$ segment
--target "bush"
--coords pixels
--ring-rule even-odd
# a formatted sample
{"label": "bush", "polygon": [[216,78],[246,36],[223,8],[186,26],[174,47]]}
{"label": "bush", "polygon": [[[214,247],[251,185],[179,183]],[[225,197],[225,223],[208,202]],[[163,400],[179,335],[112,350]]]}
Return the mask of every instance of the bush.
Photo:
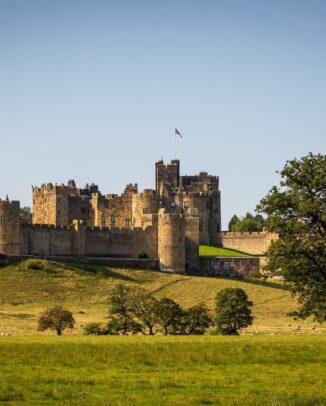
{"label": "bush", "polygon": [[141,259],[148,259],[149,258],[147,254],[143,251],[141,253],[140,251],[138,258]]}
{"label": "bush", "polygon": [[92,335],[96,336],[101,335],[106,335],[109,333],[103,328],[102,328],[101,324],[96,322],[92,322],[88,323],[84,326],[83,331],[84,335]]}

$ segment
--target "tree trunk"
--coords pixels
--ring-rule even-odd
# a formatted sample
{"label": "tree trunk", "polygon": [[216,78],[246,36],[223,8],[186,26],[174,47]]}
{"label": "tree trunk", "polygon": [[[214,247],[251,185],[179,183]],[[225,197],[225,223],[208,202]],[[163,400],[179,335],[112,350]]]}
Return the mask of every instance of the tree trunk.
{"label": "tree trunk", "polygon": [[57,334],[59,336],[63,335],[62,334],[62,330],[60,328],[56,328]]}

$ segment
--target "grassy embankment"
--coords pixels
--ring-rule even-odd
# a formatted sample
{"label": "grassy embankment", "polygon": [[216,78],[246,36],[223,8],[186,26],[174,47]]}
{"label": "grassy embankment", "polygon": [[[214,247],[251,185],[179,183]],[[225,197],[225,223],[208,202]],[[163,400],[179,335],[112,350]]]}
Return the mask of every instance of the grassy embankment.
{"label": "grassy embankment", "polygon": [[252,256],[252,255],[239,251],[225,248],[212,246],[200,245],[199,250],[199,255],[202,256],[206,256],[235,257],[248,257]]}
{"label": "grassy embankment", "polygon": [[218,337],[214,336],[192,337],[139,337],[41,337],[0,337],[0,403],[41,405],[52,404],[113,405],[254,405],[294,405],[326,405],[326,336],[290,336]]}
{"label": "grassy embankment", "polygon": [[53,334],[53,332],[37,333],[37,318],[40,312],[53,305],[60,304],[72,311],[76,320],[76,328],[71,332],[66,330],[65,334],[82,334],[82,324],[93,321],[105,323],[108,311],[108,297],[111,290],[117,283],[122,283],[132,286],[138,286],[152,292],[158,298],[165,296],[172,298],[186,308],[204,302],[213,313],[216,294],[219,290],[228,287],[240,287],[244,289],[254,304],[253,310],[254,324],[247,329],[247,333],[253,332],[274,333],[303,333],[319,334],[326,331],[325,327],[315,326],[313,322],[294,321],[287,313],[296,309],[296,302],[291,296],[290,292],[284,289],[280,284],[269,282],[262,284],[252,280],[239,280],[223,278],[210,278],[175,275],[147,271],[135,270],[110,269],[106,267],[96,266],[68,265],[46,261],[28,260],[17,264],[0,268],[0,333],[4,332],[14,335]]}

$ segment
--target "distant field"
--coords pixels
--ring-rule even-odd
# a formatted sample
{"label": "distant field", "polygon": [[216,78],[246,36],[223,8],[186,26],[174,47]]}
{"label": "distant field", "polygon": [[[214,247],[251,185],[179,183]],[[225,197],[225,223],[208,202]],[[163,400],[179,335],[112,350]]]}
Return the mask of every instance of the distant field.
{"label": "distant field", "polygon": [[101,405],[222,405],[261,406],[302,405],[321,406],[326,404],[326,337],[294,336],[270,337],[266,336],[244,337],[217,337],[213,336],[193,337],[139,337],[39,337],[0,337],[0,403],[40,405],[54,404]]}
{"label": "distant field", "polygon": [[219,247],[200,245],[199,250],[199,255],[202,256],[227,256],[240,257],[245,256],[247,257],[252,255],[248,254],[238,251]]}
{"label": "distant field", "polygon": [[253,310],[254,324],[244,331],[248,334],[264,333],[271,334],[285,333],[308,334],[320,334],[326,332],[325,326],[316,325],[310,320],[306,322],[293,319],[286,314],[295,310],[297,305],[290,292],[284,289],[282,285],[274,282],[263,283],[247,279],[239,280],[224,278],[208,278],[176,275],[150,271],[113,269],[101,266],[68,265],[47,261],[28,260],[15,265],[0,268],[0,334],[3,332],[15,335],[53,335],[53,332],[40,333],[36,331],[37,325],[37,318],[40,312],[53,305],[60,304],[72,311],[76,320],[76,328],[71,332],[67,331],[63,334],[82,334],[83,324],[93,321],[107,323],[108,301],[111,289],[119,283],[125,284],[132,287],[137,286],[152,292],[158,298],[165,296],[173,299],[186,308],[202,302],[206,304],[214,315],[215,298],[218,291],[227,287],[240,287],[244,289],[254,304]]}

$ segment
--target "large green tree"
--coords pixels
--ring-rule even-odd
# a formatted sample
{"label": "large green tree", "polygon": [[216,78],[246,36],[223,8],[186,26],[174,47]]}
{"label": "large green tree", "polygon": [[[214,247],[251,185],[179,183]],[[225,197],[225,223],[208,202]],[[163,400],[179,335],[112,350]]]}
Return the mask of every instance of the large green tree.
{"label": "large green tree", "polygon": [[170,298],[164,297],[157,302],[156,311],[158,323],[163,329],[165,335],[171,334],[174,335],[179,334],[183,319],[184,312],[181,306]]}
{"label": "large green tree", "polygon": [[326,155],[308,153],[304,158],[288,161],[280,173],[281,177],[280,185],[272,188],[266,197],[262,199],[257,209],[268,216],[265,225],[268,231],[279,233],[279,238],[270,247],[267,254],[269,259],[267,269],[272,275],[280,275],[291,290],[297,297],[300,304],[300,310],[296,313],[300,317],[305,318],[311,315],[321,322],[326,320]]}
{"label": "large green tree", "polygon": [[252,302],[248,300],[248,296],[244,290],[240,288],[226,288],[219,292],[216,297],[216,323],[217,331],[223,335],[239,335],[238,330],[252,324],[253,318],[251,314],[251,308],[253,304]]}
{"label": "large green tree", "polygon": [[126,335],[129,333],[133,334],[141,331],[141,327],[139,323],[134,320],[133,307],[133,302],[132,298],[133,294],[133,290],[129,287],[122,284],[118,284],[112,291],[110,297],[110,308],[109,312],[108,333],[111,334],[119,334]]}

